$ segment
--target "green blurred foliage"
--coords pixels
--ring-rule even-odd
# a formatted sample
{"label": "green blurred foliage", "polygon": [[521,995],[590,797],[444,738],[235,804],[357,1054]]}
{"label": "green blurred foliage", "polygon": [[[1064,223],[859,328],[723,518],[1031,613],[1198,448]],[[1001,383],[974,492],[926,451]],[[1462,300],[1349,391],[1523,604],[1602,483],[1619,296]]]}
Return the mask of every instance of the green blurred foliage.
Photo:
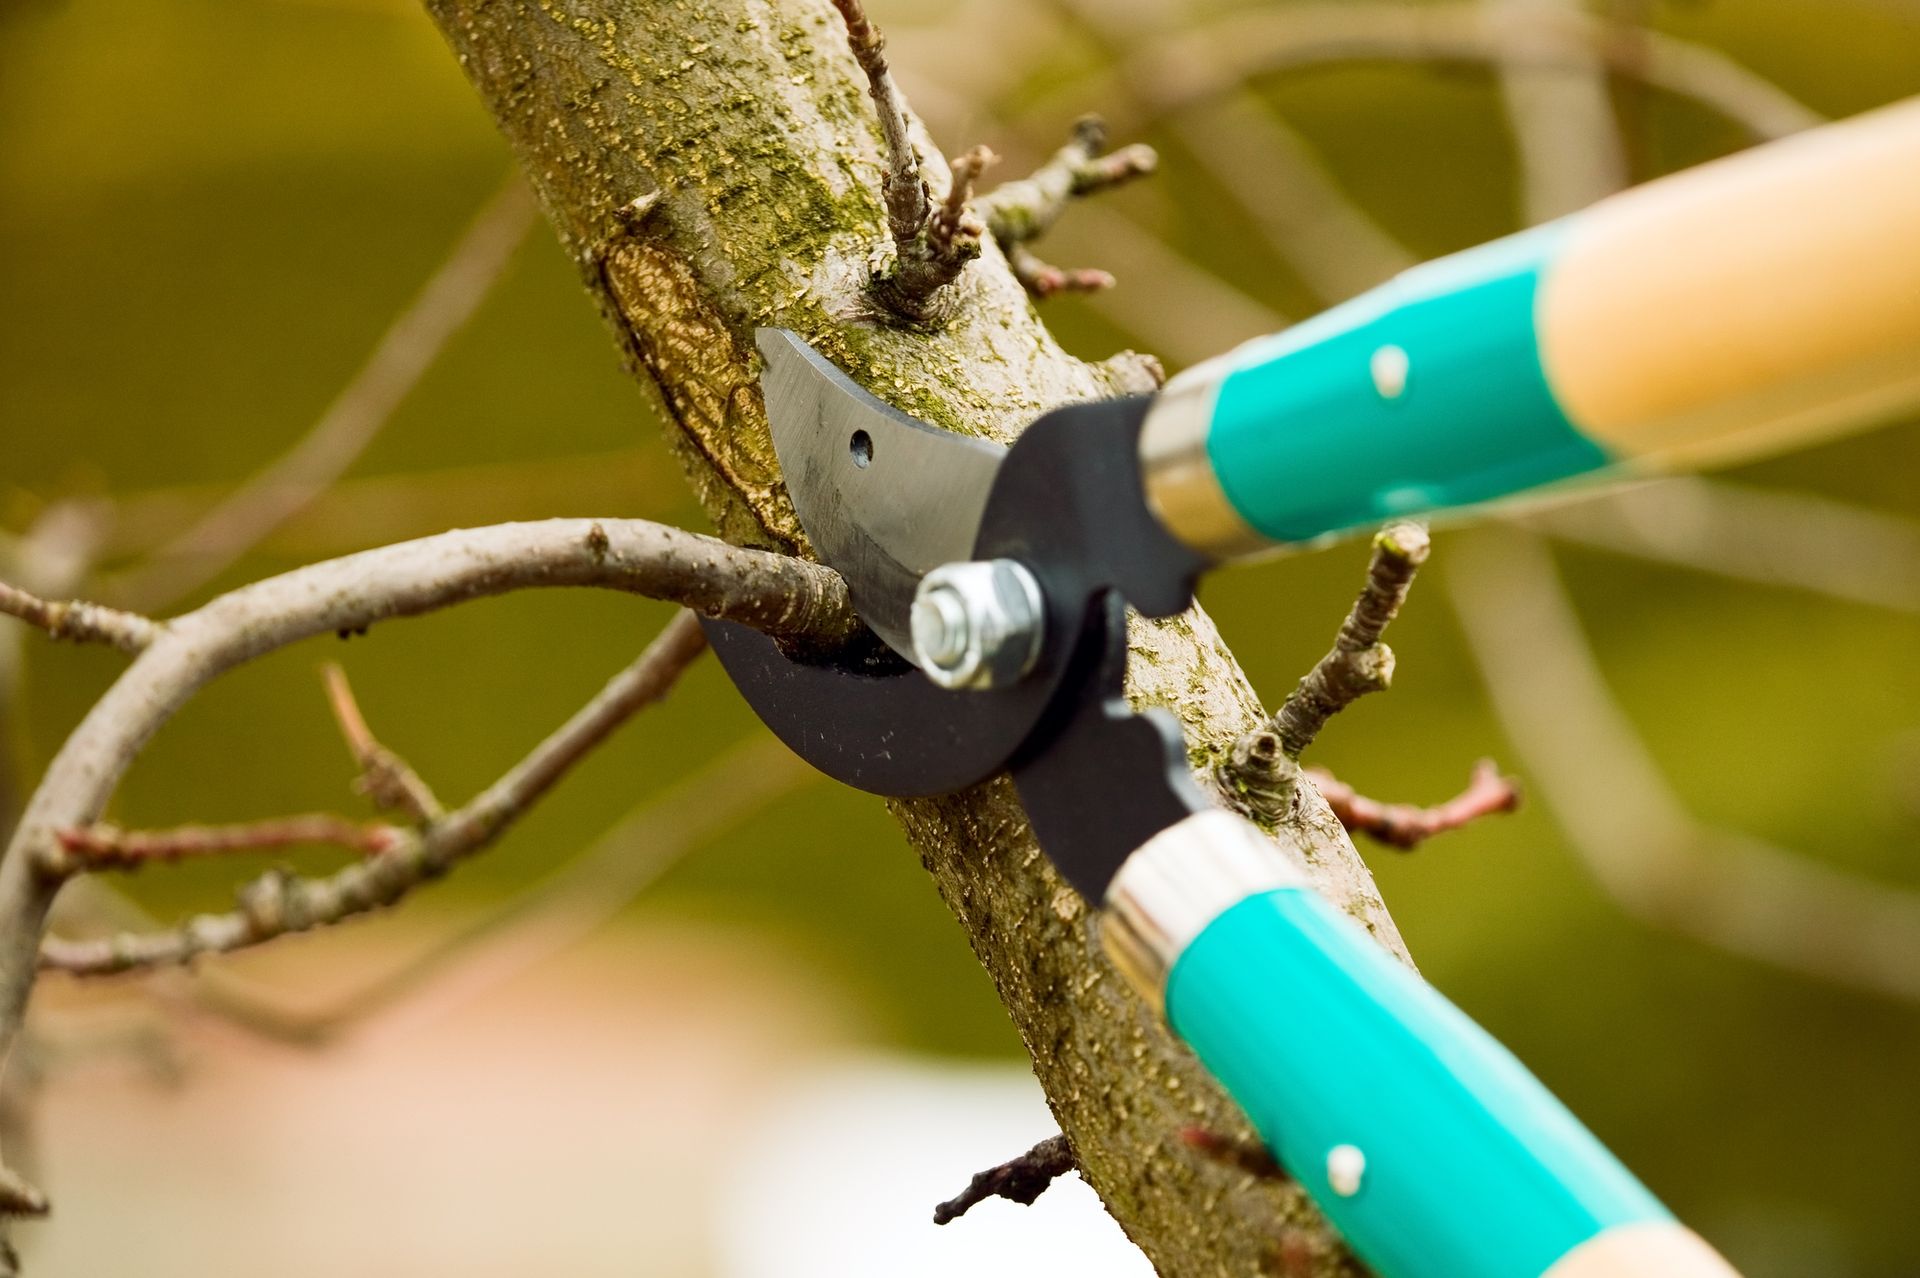
{"label": "green blurred foliage", "polygon": [[[55,499],[238,481],[299,437],[508,167],[505,152],[431,26],[404,0],[19,0],[0,10],[0,523],[17,532]],[[1423,970],[1526,1058],[1685,1216],[1724,1242],[1751,1276],[1908,1274],[1920,1268],[1920,1228],[1907,1203],[1920,1174],[1920,1016],[1913,1008],[1781,974],[1630,923],[1592,885],[1539,805],[1406,855],[1369,854]],[[1916,620],[1586,552],[1561,557],[1612,684],[1682,795],[1705,817],[1899,885],[1920,886],[1920,820],[1910,805],[1920,691]],[[525,595],[276,655],[223,681],[188,707],[132,772],[113,813],[128,824],[229,819],[340,805],[350,768],[325,716],[315,665],[343,660],[377,729],[453,799],[482,786],[628,659],[666,610],[619,596]],[[817,783],[675,868],[631,916],[672,912],[767,928],[846,981],[889,1041],[932,1051],[1010,1056],[1019,1050],[988,984],[879,803]],[[566,263],[542,231],[353,473],[440,484],[449,467],[529,464],[642,448],[633,497],[512,514],[634,514],[700,526],[641,394],[624,375]],[[1484,72],[1353,66],[1259,86],[1369,210],[1423,254],[1458,248],[1512,228],[1516,181],[1498,99]],[[1428,581],[1397,628],[1398,686],[1341,718],[1314,756],[1373,794],[1430,801],[1453,791],[1478,755],[1508,756],[1441,593]],[[1725,51],[1826,113],[1845,114],[1920,90],[1920,4],[1897,0],[1725,0],[1655,6],[1658,26]],[[433,890],[443,901],[493,899],[530,881],[661,787],[758,729],[710,665],[605,750],[496,849]],[[1275,700],[1324,647],[1357,580],[1365,551],[1352,546],[1226,574],[1204,596],[1259,687]],[[1116,195],[1200,264],[1293,316],[1317,304],[1171,139],[1154,132],[1167,160],[1157,191]],[[1920,434],[1906,426],[1746,470],[1740,478],[1914,514]],[[34,773],[121,664],[111,653],[34,649],[24,711],[25,771]],[[1662,94],[1635,102],[1641,176],[1700,160],[1741,142],[1726,122]],[[1101,62],[1098,47],[1067,40],[1028,89],[997,105],[1000,146],[1043,151],[1060,123],[1021,115],[1021,103]],[[190,866],[141,879],[141,896],[163,911],[223,905],[235,868]],[[1063,342],[1092,357],[1132,340],[1077,301],[1049,312]],[[222,578],[223,587],[294,565],[270,545]],[[336,550],[369,544],[341,526]]]}

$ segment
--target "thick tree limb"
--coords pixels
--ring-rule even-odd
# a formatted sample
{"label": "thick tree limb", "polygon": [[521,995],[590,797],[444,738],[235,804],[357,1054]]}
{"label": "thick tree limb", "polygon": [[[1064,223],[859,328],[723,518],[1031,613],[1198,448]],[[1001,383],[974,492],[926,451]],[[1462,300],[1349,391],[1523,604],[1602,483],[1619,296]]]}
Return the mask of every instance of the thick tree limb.
{"label": "thick tree limb", "polygon": [[[825,0],[788,0],[775,10],[675,9],[643,23],[619,0],[577,0],[562,12],[495,0],[430,0],[428,4],[540,192],[543,204],[636,370],[660,390],[670,435],[711,518],[731,541],[804,545],[781,485],[755,380],[754,327],[773,323],[798,331],[857,381],[924,419],[957,431],[1006,440],[1051,406],[1112,394],[1138,372],[1068,357],[1043,327],[991,236],[961,279],[951,313],[916,327],[874,322],[868,296],[872,244],[888,230],[880,181],[888,149],[839,13]],[[1233,1126],[1232,1106],[1107,965],[1091,941],[1083,907],[1037,853],[1011,786],[999,780],[959,796],[891,805],[1010,1010],[1085,1176],[1168,1278],[1253,1271],[1282,1225],[1312,1219],[1293,1190],[1268,1184],[1221,1184],[1217,1169],[1177,1139],[1183,1125]],[[1175,707],[1200,758],[1211,761],[1262,718],[1258,702],[1202,612],[1137,628],[1137,699]],[[1287,819],[1312,851],[1307,871],[1332,899],[1362,916],[1386,946],[1400,946],[1353,849],[1315,794]],[[628,226],[617,210],[649,191],[662,196],[642,227]],[[1347,1272],[1330,1259],[1318,1273]]]}

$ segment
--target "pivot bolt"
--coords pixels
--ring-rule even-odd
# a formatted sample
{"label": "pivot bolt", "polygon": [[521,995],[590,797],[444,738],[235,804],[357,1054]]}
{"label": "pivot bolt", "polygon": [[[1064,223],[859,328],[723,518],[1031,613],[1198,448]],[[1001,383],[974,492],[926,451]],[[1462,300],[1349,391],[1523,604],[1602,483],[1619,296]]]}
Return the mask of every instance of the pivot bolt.
{"label": "pivot bolt", "polygon": [[1044,600],[1035,577],[1021,563],[1008,559],[946,564],[927,573],[919,584],[909,619],[916,663],[937,684],[948,689],[1001,687],[1016,682],[1032,668],[1040,653],[1044,636]]}

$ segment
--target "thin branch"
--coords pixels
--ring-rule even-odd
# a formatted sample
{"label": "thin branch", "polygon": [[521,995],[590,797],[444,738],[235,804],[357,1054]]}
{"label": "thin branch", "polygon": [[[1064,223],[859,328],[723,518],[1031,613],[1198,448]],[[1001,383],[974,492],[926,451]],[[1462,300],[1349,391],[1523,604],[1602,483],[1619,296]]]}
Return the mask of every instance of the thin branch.
{"label": "thin branch", "polygon": [[1040,301],[1062,292],[1092,292],[1111,287],[1115,280],[1108,272],[1092,269],[1065,270],[1045,263],[1029,247],[1056,223],[1072,200],[1117,186],[1153,172],[1158,162],[1155,151],[1140,143],[1107,153],[1107,128],[1097,116],[1085,116],[1076,124],[1070,141],[1025,178],[1003,184],[978,203],[979,213],[1005,253],[1015,274],[1030,294]]}
{"label": "thin branch", "polygon": [[[1349,197],[1309,144],[1239,77],[1214,82],[1197,110],[1184,110],[1189,103],[1168,101],[1164,92],[1165,71],[1156,70],[1149,79],[1120,75],[1112,90],[1131,106],[1131,129],[1162,123],[1213,180],[1221,197],[1233,203],[1260,228],[1268,244],[1315,292],[1338,301],[1373,286],[1414,264],[1417,258]],[[1124,23],[1135,45],[1156,50],[1181,39],[1182,31],[1157,18],[1143,21],[1152,10],[1118,8],[1088,0],[1050,0],[1053,6],[1075,19],[1082,33],[1099,45],[1115,65],[1126,64],[1130,53],[1111,32],[1116,22]]]}
{"label": "thin branch", "polygon": [[1057,1134],[1040,1142],[1027,1152],[1009,1161],[974,1175],[966,1189],[952,1199],[936,1205],[933,1215],[934,1224],[945,1225],[988,1198],[999,1197],[1024,1205],[1031,1205],[1057,1179],[1076,1169],[1075,1158],[1064,1134]]}
{"label": "thin branch", "polygon": [[354,786],[382,810],[404,813],[415,825],[428,825],[442,818],[445,809],[429,786],[407,762],[375,738],[365,720],[344,671],[337,663],[327,663],[322,671],[331,710],[361,772]]}
{"label": "thin branch", "polygon": [[1363,695],[1387,688],[1393,673],[1393,654],[1381,641],[1382,633],[1401,608],[1418,570],[1428,557],[1431,544],[1425,526],[1404,520],[1387,526],[1375,538],[1366,583],[1338,633],[1333,647],[1298,684],[1274,717],[1273,725],[1282,753],[1296,760],[1332,716]]}
{"label": "thin branch", "polygon": [[966,208],[972,181],[990,154],[978,146],[950,166],[949,192],[939,206],[933,203],[912,138],[906,108],[884,54],[884,37],[866,14],[861,0],[832,0],[845,23],[850,48],[869,85],[887,151],[881,187],[895,253],[893,264],[875,275],[874,295],[886,308],[910,319],[925,319],[936,311],[943,289],[955,281],[966,265],[979,256],[982,225]]}
{"label": "thin branch", "polygon": [[[1555,26],[1585,21],[1584,0],[1484,0],[1488,20],[1499,30],[1512,32],[1510,53],[1495,62],[1501,95],[1520,160],[1522,217],[1529,226],[1571,213],[1623,188],[1630,181],[1627,152],[1617,119],[1608,67],[1593,39],[1556,34]],[[1528,55],[1536,50],[1561,53],[1561,59],[1549,62]]]}
{"label": "thin branch", "polygon": [[85,870],[136,869],[152,863],[308,845],[331,845],[368,855],[386,853],[398,847],[403,833],[386,824],[357,822],[335,814],[317,813],[227,825],[188,825],[162,830],[125,830],[103,823],[61,830],[55,836],[63,854],[73,864]]}
{"label": "thin branch", "polygon": [[[813,563],[740,547],[640,520],[554,520],[453,532],[313,565],[232,592],[170,622],[92,708],[55,755],[15,827],[0,865],[0,1055],[18,1034],[48,913],[69,866],[55,832],[97,821],[116,785],[146,742],[206,683],[247,660],[302,639],[424,613],[478,598],[532,586],[591,585],[651,594],[829,650],[862,633],[838,575]],[[379,894],[402,857],[394,852],[355,867],[335,888]],[[250,894],[260,922],[275,909],[276,884]],[[435,828],[435,857],[468,828],[445,822]],[[297,892],[277,905],[316,913],[322,903]],[[477,819],[495,816],[496,791],[468,809]]]}
{"label": "thin branch", "polygon": [[1258,301],[1227,280],[1205,268],[1122,213],[1098,203],[1084,203],[1060,234],[1075,241],[1084,257],[1124,263],[1130,287],[1096,292],[1090,300],[1091,307],[1150,349],[1179,364],[1195,364],[1251,338],[1278,331],[1290,322],[1289,317]]}
{"label": "thin branch", "polygon": [[346,1032],[430,990],[434,1009],[468,998],[565,949],[609,920],[682,858],[818,776],[772,737],[759,735],[634,810],[575,859],[494,910],[456,930],[376,980],[317,1011],[288,1010],[266,996],[198,972],[190,984],[163,990],[171,998],[277,1041],[306,1046],[335,1042]]}
{"label": "thin branch", "polygon": [[628,668],[509,772],[467,804],[420,833],[401,834],[394,847],[325,878],[309,879],[272,871],[241,890],[237,911],[197,917],[173,930],[145,935],[126,934],[91,940],[47,939],[42,946],[41,967],[92,976],[187,962],[202,954],[232,952],[292,933],[329,925],[392,905],[416,887],[440,877],[469,856],[491,844],[581,759],[639,710],[666,695],[689,664],[705,649],[704,633],[693,615],[682,611]]}
{"label": "thin branch", "polygon": [[[1306,3],[1243,10],[1145,42],[1110,74],[1148,96],[1157,112],[1175,111],[1232,90],[1254,78],[1353,62],[1388,61],[1430,66],[1452,63],[1558,66],[1597,54],[1611,71],[1696,100],[1740,124],[1760,141],[1813,127],[1825,118],[1777,86],[1712,48],[1641,27],[1614,23],[1580,12],[1495,13],[1476,3],[1447,5]],[[1085,101],[1090,87],[1082,80],[1061,85],[1055,93]]]}
{"label": "thin branch", "polygon": [[1042,301],[1063,293],[1096,293],[1113,287],[1116,281],[1111,273],[1095,268],[1061,268],[1046,262],[1025,245],[1016,242],[1007,246],[1006,251],[1009,265],[1017,279],[1031,296]]}
{"label": "thin branch", "polygon": [[1908,613],[1920,613],[1920,522],[1892,513],[1867,509],[1811,494],[1770,491],[1723,481],[1689,477],[1664,479],[1517,512],[1510,519],[1560,539],[1765,585],[1794,587],[1846,601]]}
{"label": "thin branch", "polygon": [[1454,831],[1488,816],[1513,811],[1520,805],[1520,787],[1490,760],[1481,760],[1474,768],[1468,787],[1449,801],[1433,806],[1382,802],[1366,797],[1322,767],[1304,770],[1347,831],[1364,834],[1378,843],[1401,850],[1410,850],[1436,835]]}
{"label": "thin branch", "polygon": [[1695,818],[1672,788],[1605,683],[1550,557],[1537,537],[1488,529],[1453,546],[1445,582],[1499,719],[1527,765],[1527,772],[1600,888],[1629,914],[1650,925],[1784,969],[1910,1002],[1920,1002],[1920,893],[1864,878]]}
{"label": "thin branch", "polygon": [[1248,89],[1236,88],[1189,110],[1166,115],[1164,122],[1209,175],[1221,196],[1238,207],[1260,232],[1267,245],[1316,294],[1331,301],[1343,300],[1384,282],[1416,264],[1419,259],[1349,194],[1312,145],[1263,98]]}
{"label": "thin branch", "polygon": [[309,504],[363,453],[451,340],[474,315],[533,226],[538,213],[529,189],[516,172],[490,197],[425,285],[383,334],[363,364],[305,435],[291,448],[143,562],[103,584],[105,596],[145,609],[162,606],[205,585],[291,516]]}
{"label": "thin branch", "polygon": [[0,1165],[0,1215],[12,1217],[40,1217],[48,1214],[50,1204],[44,1193],[11,1169]]}
{"label": "thin branch", "polygon": [[1140,143],[1107,153],[1108,130],[1100,117],[1088,115],[1076,122],[1070,140],[1027,177],[1002,184],[978,202],[978,210],[995,237],[1003,243],[1028,243],[1041,237],[1056,223],[1074,199],[1116,187],[1156,171],[1158,159],[1152,148]]}
{"label": "thin branch", "polygon": [[903,248],[920,234],[931,216],[932,204],[911,137],[904,99],[895,83],[884,52],[885,38],[867,16],[860,0],[832,0],[846,26],[849,47],[867,80],[888,153],[882,188],[892,238]]}
{"label": "thin branch", "polygon": [[84,601],[48,601],[16,586],[0,581],[0,613],[12,616],[45,632],[56,640],[105,644],[131,654],[138,654],[151,643],[158,630],[158,624],[144,616]]}

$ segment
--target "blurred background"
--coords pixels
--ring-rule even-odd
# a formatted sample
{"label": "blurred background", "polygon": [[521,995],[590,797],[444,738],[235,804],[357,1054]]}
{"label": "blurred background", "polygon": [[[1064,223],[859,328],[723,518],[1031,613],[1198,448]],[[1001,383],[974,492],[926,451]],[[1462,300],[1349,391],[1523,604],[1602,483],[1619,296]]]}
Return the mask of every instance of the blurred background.
{"label": "blurred background", "polygon": [[[1052,1130],[993,991],[882,806],[787,763],[710,662],[604,749],[495,848],[388,916],[211,965],[219,999],[178,980],[85,987],[49,978],[9,1089],[10,1151],[57,1200],[54,1221],[22,1230],[30,1273],[71,1274],[897,1274],[1145,1271],[1077,1181],[1027,1210],[996,1202],[940,1232],[924,1222],[933,1202]],[[1488,755],[1525,781],[1528,805],[1407,854],[1364,848],[1422,971],[1526,1059],[1669,1203],[1754,1277],[1920,1273],[1920,668],[1920,430],[1900,424],[1781,461],[1445,531],[1395,635],[1397,686],[1340,717],[1312,757],[1377,798],[1439,801]],[[432,26],[409,0],[13,0],[0,6],[0,580],[170,612],[293,565],[454,526],[554,515],[626,515],[704,525],[573,274],[511,179],[506,151]],[[1482,241],[1644,178],[1920,91],[1920,0],[1536,0],[1244,5],[1159,0],[871,0],[909,97],[949,152],[986,141],[1018,176],[1089,110],[1161,151],[1159,176],[1073,210],[1039,251],[1119,277],[1111,293],[1048,303],[1053,331],[1089,359],[1131,345],[1181,366],[1354,293],[1408,262]],[[489,782],[626,663],[669,611],[613,594],[533,592],[273,655],[200,695],[138,761],[111,814],[130,827],[363,808],[316,671],[342,662],[377,733],[455,802]],[[1361,575],[1362,546],[1224,574],[1203,596],[1271,704],[1324,649]],[[0,632],[4,816],[123,662],[114,652],[53,646],[9,623]],[[335,865],[316,851],[117,877],[87,908],[170,917],[229,905],[233,883],[271,864]]]}

